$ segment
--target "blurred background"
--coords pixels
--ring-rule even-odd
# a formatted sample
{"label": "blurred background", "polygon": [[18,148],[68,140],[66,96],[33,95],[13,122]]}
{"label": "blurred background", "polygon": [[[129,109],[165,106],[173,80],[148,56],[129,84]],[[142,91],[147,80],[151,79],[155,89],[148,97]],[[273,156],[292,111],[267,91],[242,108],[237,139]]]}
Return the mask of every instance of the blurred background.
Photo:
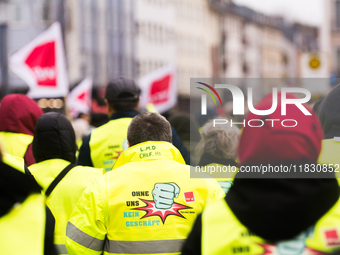
{"label": "blurred background", "polygon": [[[190,113],[190,78],[324,78],[320,84],[310,88],[314,102],[324,96],[335,85],[340,74],[340,0],[334,0],[174,0],[0,0],[0,85],[1,96],[11,93],[27,93],[29,88],[25,81],[21,79],[9,70],[8,61],[12,55],[42,33],[56,21],[60,22],[62,33],[70,91],[89,76],[92,80],[90,111],[106,113],[102,98],[108,81],[120,75],[142,81],[169,65],[174,67],[174,72],[175,100],[166,111]],[[54,98],[50,97],[34,98],[45,111],[65,111],[65,97]]]}

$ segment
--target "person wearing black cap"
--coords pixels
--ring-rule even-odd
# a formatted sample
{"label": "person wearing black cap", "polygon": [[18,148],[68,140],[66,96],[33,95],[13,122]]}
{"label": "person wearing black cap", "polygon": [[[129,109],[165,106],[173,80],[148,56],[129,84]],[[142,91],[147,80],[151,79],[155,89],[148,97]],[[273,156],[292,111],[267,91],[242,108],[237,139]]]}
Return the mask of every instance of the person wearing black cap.
{"label": "person wearing black cap", "polygon": [[[79,152],[78,165],[89,166],[99,168],[103,168],[107,171],[111,170],[122,151],[128,148],[127,141],[127,130],[132,118],[139,114],[137,110],[139,106],[140,90],[136,83],[131,79],[120,77],[109,82],[106,88],[105,101],[108,110],[109,122],[94,130],[85,138]],[[178,148],[187,164],[191,161],[188,153],[174,129],[172,128],[173,142],[174,146]]]}

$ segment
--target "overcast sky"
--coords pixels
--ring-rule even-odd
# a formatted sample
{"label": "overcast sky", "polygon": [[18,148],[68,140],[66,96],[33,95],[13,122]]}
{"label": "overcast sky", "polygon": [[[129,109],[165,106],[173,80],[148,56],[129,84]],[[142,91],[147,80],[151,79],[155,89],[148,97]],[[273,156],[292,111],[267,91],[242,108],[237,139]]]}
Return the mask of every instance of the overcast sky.
{"label": "overcast sky", "polygon": [[320,25],[322,21],[323,17],[323,5],[322,0],[233,0],[236,4],[244,5],[258,11],[262,12],[266,14],[278,14],[285,17],[290,20],[297,21],[305,24],[314,25]]}

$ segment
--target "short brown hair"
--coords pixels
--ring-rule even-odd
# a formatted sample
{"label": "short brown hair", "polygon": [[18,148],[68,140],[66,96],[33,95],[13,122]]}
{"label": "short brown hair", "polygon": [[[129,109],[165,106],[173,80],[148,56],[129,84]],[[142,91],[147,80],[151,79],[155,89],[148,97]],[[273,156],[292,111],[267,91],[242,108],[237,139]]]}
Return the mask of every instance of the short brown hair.
{"label": "short brown hair", "polygon": [[130,124],[128,128],[127,137],[130,146],[133,146],[137,144],[149,141],[159,141],[172,142],[172,133],[170,124],[164,117],[157,113],[144,112],[134,117]]}

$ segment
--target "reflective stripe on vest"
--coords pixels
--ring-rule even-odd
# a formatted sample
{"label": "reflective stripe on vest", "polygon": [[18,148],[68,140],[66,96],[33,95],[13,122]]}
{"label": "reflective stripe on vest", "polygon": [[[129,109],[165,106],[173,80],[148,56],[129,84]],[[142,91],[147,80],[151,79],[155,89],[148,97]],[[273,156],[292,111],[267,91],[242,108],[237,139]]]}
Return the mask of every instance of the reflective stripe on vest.
{"label": "reflective stripe on vest", "polygon": [[8,132],[0,132],[0,138],[1,144],[5,152],[17,157],[24,158],[26,152],[28,147],[32,142],[33,140],[33,136],[25,134],[16,133]]}
{"label": "reflective stripe on vest", "polygon": [[105,244],[104,251],[109,253],[128,254],[143,254],[166,253],[176,253],[181,252],[182,246],[186,239],[176,239],[174,240],[163,240],[141,241],[118,241],[106,240]]}
{"label": "reflective stripe on vest", "polygon": [[105,240],[101,240],[93,237],[87,234],[80,230],[75,226],[72,223],[68,222],[67,227],[66,233],[67,237],[68,237],[77,243],[87,248],[91,249],[95,251],[103,251],[104,244]]}
{"label": "reflective stripe on vest", "polygon": [[104,251],[109,253],[128,254],[142,254],[165,253],[173,253],[180,252],[185,239],[167,240],[138,241],[124,241],[102,240],[98,239],[91,236],[83,232],[71,223],[69,222],[67,226],[67,237],[71,239],[77,243],[89,249],[96,251]]}
{"label": "reflective stripe on vest", "polygon": [[132,118],[119,118],[121,119],[112,120],[100,127],[92,131],[90,140],[89,144],[91,153],[91,159],[94,167],[99,168],[103,168],[107,171],[110,171],[114,165],[116,161],[124,149],[124,145],[127,141],[127,130]]}
{"label": "reflective stripe on vest", "polygon": [[46,218],[44,198],[41,194],[35,194],[30,196],[20,205],[15,205],[8,214],[0,218],[0,232],[2,233],[0,243],[0,254],[5,254],[7,255],[16,254],[35,255],[44,254],[44,246],[45,232]]}
{"label": "reflective stripe on vest", "polygon": [[274,244],[268,243],[263,239],[250,233],[248,229],[239,222],[226,203],[224,199],[210,201],[206,207],[202,215],[202,254],[205,255],[216,254],[216,255],[240,253],[250,255],[263,254],[267,251],[273,254],[284,254],[289,251],[290,254],[312,254],[331,253],[338,249],[340,244],[340,200],[313,226],[302,233],[294,239]]}

